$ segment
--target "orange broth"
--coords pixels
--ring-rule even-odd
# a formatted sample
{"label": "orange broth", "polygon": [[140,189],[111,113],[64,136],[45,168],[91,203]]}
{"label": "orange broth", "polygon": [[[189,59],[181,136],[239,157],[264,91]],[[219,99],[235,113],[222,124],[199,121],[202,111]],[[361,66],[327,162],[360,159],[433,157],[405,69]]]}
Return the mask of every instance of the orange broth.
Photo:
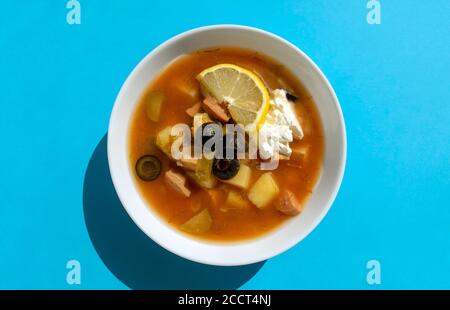
{"label": "orange broth", "polygon": [[[149,85],[140,99],[132,119],[129,134],[129,155],[130,165],[134,172],[134,165],[141,156],[148,154],[156,155],[161,160],[163,168],[159,178],[150,182],[145,182],[136,177],[135,182],[143,198],[162,220],[177,228],[204,208],[209,208],[212,219],[212,225],[209,231],[196,235],[197,238],[218,241],[239,241],[259,237],[277,227],[290,218],[276,210],[277,199],[264,209],[259,209],[253,205],[243,210],[229,210],[224,213],[227,191],[232,190],[243,191],[220,182],[214,190],[203,189],[190,182],[192,194],[188,199],[179,194],[164,181],[164,172],[170,169],[182,171],[178,166],[154,145],[155,137],[159,131],[170,125],[179,123],[192,124],[192,118],[186,114],[185,110],[202,99],[196,76],[204,69],[222,63],[231,63],[248,69],[260,76],[270,90],[281,88],[287,89],[298,97],[294,107],[304,132],[304,139],[291,142],[291,148],[308,147],[308,153],[301,167],[293,167],[287,162],[280,161],[279,167],[272,174],[280,189],[287,189],[293,192],[299,201],[305,203],[313,191],[321,170],[324,151],[324,136],[319,113],[312,98],[300,82],[289,70],[272,59],[254,51],[231,47],[218,47],[191,53],[178,58],[167,66]],[[165,97],[158,122],[150,121],[146,113],[146,103],[151,92],[156,90],[164,93]],[[251,185],[262,173],[251,163],[252,170]],[[208,191],[214,191],[212,196]]]}

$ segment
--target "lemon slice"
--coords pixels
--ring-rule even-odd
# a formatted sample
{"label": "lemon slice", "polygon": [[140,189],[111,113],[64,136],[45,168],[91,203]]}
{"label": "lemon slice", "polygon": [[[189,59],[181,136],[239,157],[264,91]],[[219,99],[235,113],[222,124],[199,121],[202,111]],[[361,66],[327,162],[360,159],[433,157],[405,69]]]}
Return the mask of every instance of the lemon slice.
{"label": "lemon slice", "polygon": [[231,64],[220,64],[203,70],[196,78],[206,90],[219,101],[227,103],[230,114],[234,121],[245,126],[252,125],[256,127],[264,122],[270,103],[270,97],[269,92],[263,82],[257,75],[250,71],[241,67]]}

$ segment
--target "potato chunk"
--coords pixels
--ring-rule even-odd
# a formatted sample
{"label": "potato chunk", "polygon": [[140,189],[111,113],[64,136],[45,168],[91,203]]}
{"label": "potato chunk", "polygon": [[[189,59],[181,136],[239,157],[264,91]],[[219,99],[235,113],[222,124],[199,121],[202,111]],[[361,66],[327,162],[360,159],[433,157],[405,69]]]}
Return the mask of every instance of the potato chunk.
{"label": "potato chunk", "polygon": [[159,132],[156,137],[156,146],[160,149],[167,155],[171,158],[171,150],[172,140],[171,131],[172,127],[168,126]]}
{"label": "potato chunk", "polygon": [[244,198],[240,193],[232,190],[231,192],[230,190],[227,196],[225,206],[220,209],[220,210],[225,212],[229,210],[244,209],[248,208],[250,205],[249,201]]}
{"label": "potato chunk", "polygon": [[248,198],[253,204],[259,208],[264,208],[278,195],[280,191],[271,173],[267,172],[262,175],[255,183],[250,190],[248,194]]}
{"label": "potato chunk", "polygon": [[186,232],[191,233],[197,234],[205,232],[209,230],[212,224],[212,219],[208,209],[206,208],[203,210],[195,215],[190,219],[186,222],[180,226],[180,229]]}
{"label": "potato chunk", "polygon": [[208,178],[200,178],[196,173],[192,172],[186,172],[189,177],[198,185],[203,188],[207,189],[211,189],[215,187],[217,183],[217,181],[214,177]]}
{"label": "potato chunk", "polygon": [[247,189],[249,186],[250,179],[251,175],[251,168],[248,166],[244,164],[240,164],[240,168],[237,174],[232,178],[228,180],[220,180],[223,182],[243,189]]}

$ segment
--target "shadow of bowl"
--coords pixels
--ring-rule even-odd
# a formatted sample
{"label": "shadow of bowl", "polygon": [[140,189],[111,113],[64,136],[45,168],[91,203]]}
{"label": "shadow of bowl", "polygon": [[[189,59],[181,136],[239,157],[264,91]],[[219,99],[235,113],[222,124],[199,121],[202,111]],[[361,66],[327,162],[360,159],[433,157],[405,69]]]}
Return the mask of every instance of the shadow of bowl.
{"label": "shadow of bowl", "polygon": [[89,162],[84,180],[83,193],[83,208],[85,221],[90,238],[98,254],[106,266],[119,280],[132,289],[237,289],[253,277],[264,264],[264,262],[250,265],[233,267],[219,267],[200,264],[184,259],[169,252],[158,245],[145,235],[132,221],[121,204],[113,186],[108,167],[107,152],[107,136],[105,135],[97,146]]}

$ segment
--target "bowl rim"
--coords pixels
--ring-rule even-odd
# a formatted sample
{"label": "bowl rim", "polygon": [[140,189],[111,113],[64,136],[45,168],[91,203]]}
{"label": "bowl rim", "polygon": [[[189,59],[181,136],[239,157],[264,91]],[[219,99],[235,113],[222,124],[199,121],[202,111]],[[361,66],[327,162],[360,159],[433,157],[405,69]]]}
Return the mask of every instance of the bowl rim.
{"label": "bowl rim", "polygon": [[[123,83],[116,98],[110,115],[107,138],[107,152],[109,169],[114,187],[120,201],[129,216],[142,232],[160,246],[168,251],[191,261],[204,264],[218,266],[241,266],[261,262],[276,256],[288,250],[298,244],[312,232],[324,218],[329,211],[335,200],[343,179],[346,165],[347,155],[347,138],[344,118],[340,103],[336,94],[330,83],[319,67],[306,53],[289,41],[271,32],[257,28],[243,25],[233,24],[216,24],[214,25],[204,26],[191,29],[180,33],[161,43],[155,48],[150,51],[133,69]],[[241,258],[240,261],[221,261],[205,259],[198,255],[179,251],[175,246],[171,246],[160,241],[157,236],[153,236],[143,228],[135,218],[130,206],[127,206],[125,198],[122,192],[118,190],[119,181],[114,171],[112,161],[112,137],[109,133],[113,125],[114,115],[118,113],[119,101],[128,86],[128,81],[132,80],[142,66],[152,57],[167,46],[181,39],[202,32],[215,30],[243,30],[261,34],[288,46],[304,57],[329,91],[336,109],[341,129],[342,143],[340,158],[338,165],[337,182],[335,182],[329,195],[327,202],[322,211],[314,220],[305,231],[292,241],[271,251],[268,251],[261,255],[248,258]],[[223,243],[224,246],[228,246],[233,245],[233,243]],[[242,242],[251,242],[258,239],[251,239]],[[275,232],[276,228],[267,234]],[[214,243],[214,245],[223,245],[220,243]],[[202,243],[209,243],[205,241]]]}

